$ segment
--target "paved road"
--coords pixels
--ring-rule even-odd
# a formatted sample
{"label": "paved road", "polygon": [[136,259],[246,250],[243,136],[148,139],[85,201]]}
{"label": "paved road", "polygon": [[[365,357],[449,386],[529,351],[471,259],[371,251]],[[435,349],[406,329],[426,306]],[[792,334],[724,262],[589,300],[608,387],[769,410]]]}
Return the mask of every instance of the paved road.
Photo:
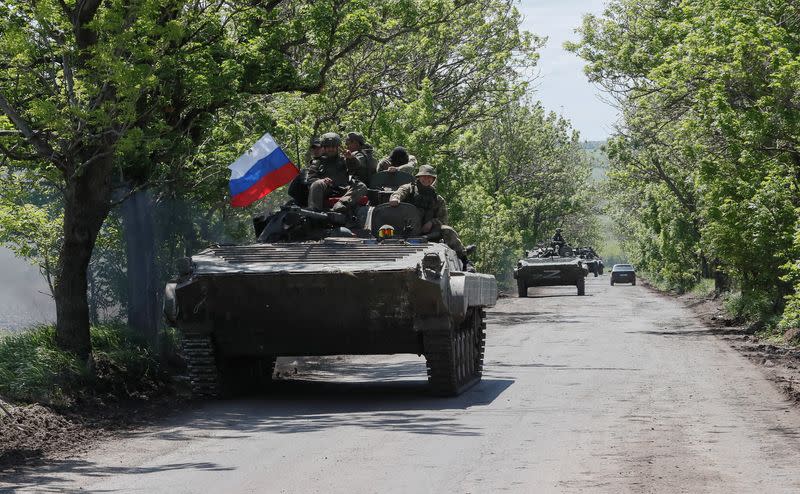
{"label": "paved road", "polygon": [[[608,277],[588,278],[587,297],[576,297],[574,288],[531,289],[531,299],[505,299],[490,313],[486,371],[483,383],[455,400],[425,397],[422,359],[405,357],[340,359],[326,371],[326,364],[298,366],[298,374],[270,398],[205,404],[151,431],[105,444],[84,458],[54,463],[17,479],[17,486],[37,491],[168,492],[435,492],[800,492],[800,414],[754,365],[708,333],[678,303],[639,286],[608,286]],[[283,369],[294,374],[294,363],[284,362]]]}

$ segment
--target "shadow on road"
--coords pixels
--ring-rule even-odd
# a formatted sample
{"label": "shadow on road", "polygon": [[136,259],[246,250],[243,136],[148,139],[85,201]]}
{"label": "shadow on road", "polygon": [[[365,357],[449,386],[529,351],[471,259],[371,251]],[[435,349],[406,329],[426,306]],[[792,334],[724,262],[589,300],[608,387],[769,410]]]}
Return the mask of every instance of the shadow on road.
{"label": "shadow on road", "polygon": [[[150,441],[166,440],[175,442],[209,439],[216,441],[237,440],[264,433],[295,434],[341,427],[359,428],[429,435],[478,436],[484,432],[482,427],[468,424],[461,420],[462,414],[449,412],[489,404],[514,383],[513,379],[486,378],[460,396],[448,398],[430,396],[427,380],[333,382],[298,379],[277,380],[268,393],[246,399],[197,402],[191,411],[148,430],[123,433],[119,439],[140,437]],[[116,476],[149,474],[172,470],[222,471],[236,468],[208,462],[175,463],[148,467],[104,466],[82,459],[53,461],[2,473],[10,484],[0,483],[0,492],[14,492],[19,489],[28,488],[40,492],[86,492],[64,488],[68,477],[74,476],[102,478]],[[381,365],[382,369],[371,374],[373,378],[385,378],[388,371],[396,377],[411,375],[419,376],[419,362],[409,362],[404,364]],[[347,373],[348,378],[370,376],[369,372],[357,364],[348,364],[337,370]]]}
{"label": "shadow on road", "polygon": [[[87,492],[82,489],[70,489],[64,486],[64,475],[79,475],[85,477],[101,478],[122,475],[134,475],[149,474],[174,470],[223,471],[235,470],[235,467],[224,467],[208,462],[195,462],[167,464],[151,467],[101,466],[89,461],[77,459],[51,460],[46,463],[20,468],[15,471],[7,472],[12,478],[10,482],[4,483],[0,477],[0,493],[11,492],[26,488],[32,489],[36,492],[55,492],[60,493]],[[102,490],[92,489],[92,492],[114,492],[114,490]]]}
{"label": "shadow on road", "polygon": [[449,398],[430,397],[427,381],[369,382],[358,381],[328,382],[301,380],[288,380],[275,383],[270,393],[245,400],[235,400],[204,404],[192,413],[192,417],[173,430],[157,433],[158,438],[172,440],[181,440],[197,436],[199,432],[218,438],[220,432],[236,438],[255,433],[269,433],[292,434],[310,432],[339,427],[353,427],[431,435],[474,436],[481,434],[481,429],[464,424],[459,418],[459,414],[439,413],[446,410],[462,410],[491,403],[515,381],[509,379],[485,379],[460,396]]}
{"label": "shadow on road", "polygon": [[[563,293],[547,294],[530,294],[525,298],[532,299],[553,298],[568,297],[573,296],[578,297],[577,293],[561,292]],[[588,294],[580,297],[590,297],[594,295],[590,293],[586,293]]]}

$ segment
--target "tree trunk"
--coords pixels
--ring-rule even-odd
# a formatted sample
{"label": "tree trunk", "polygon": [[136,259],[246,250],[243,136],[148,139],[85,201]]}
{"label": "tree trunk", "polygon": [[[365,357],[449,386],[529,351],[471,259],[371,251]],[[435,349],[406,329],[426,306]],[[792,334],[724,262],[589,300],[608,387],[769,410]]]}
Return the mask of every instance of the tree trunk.
{"label": "tree trunk", "polygon": [[128,325],[149,342],[152,348],[158,348],[158,329],[160,317],[159,300],[159,279],[155,256],[154,222],[152,211],[152,199],[150,191],[135,192],[122,205],[123,228],[127,261],[128,301]]}
{"label": "tree trunk", "polygon": [[59,255],[59,268],[54,294],[56,309],[56,342],[61,349],[72,352],[85,361],[91,357],[91,350],[88,297],[87,288],[87,270],[98,234],[109,211],[110,193],[110,171],[112,162],[110,157],[106,159],[101,159],[68,177],[64,197],[64,236]]}

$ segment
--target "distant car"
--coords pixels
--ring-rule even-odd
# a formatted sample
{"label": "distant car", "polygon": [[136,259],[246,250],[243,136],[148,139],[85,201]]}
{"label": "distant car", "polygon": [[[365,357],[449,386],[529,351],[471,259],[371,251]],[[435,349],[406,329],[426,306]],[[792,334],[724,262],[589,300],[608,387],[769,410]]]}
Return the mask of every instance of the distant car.
{"label": "distant car", "polygon": [[612,287],[615,283],[631,283],[631,285],[636,285],[636,277],[635,268],[629,264],[616,264],[612,267],[610,282]]}

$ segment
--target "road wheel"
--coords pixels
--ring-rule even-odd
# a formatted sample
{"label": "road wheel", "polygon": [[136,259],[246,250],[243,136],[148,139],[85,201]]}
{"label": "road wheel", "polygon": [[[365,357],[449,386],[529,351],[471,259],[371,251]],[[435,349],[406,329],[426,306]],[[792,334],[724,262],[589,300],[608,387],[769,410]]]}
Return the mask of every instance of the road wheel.
{"label": "road wheel", "polygon": [[585,295],[585,278],[580,278],[577,283],[577,292],[578,296],[582,296]]}
{"label": "road wheel", "polygon": [[518,287],[518,296],[519,298],[523,298],[527,297],[527,290],[528,288],[524,281],[520,280],[517,281]]}
{"label": "road wheel", "polygon": [[613,279],[610,281],[610,285],[613,286],[614,286],[614,283]]}
{"label": "road wheel", "polygon": [[636,280],[635,279],[631,282],[632,286],[634,286],[636,285]]}
{"label": "road wheel", "polygon": [[429,382],[433,393],[439,396],[456,396],[479,382],[482,374],[483,361],[485,344],[485,325],[483,321],[485,314],[480,308],[469,308],[465,319],[458,328],[444,328],[426,331],[423,338]]}

